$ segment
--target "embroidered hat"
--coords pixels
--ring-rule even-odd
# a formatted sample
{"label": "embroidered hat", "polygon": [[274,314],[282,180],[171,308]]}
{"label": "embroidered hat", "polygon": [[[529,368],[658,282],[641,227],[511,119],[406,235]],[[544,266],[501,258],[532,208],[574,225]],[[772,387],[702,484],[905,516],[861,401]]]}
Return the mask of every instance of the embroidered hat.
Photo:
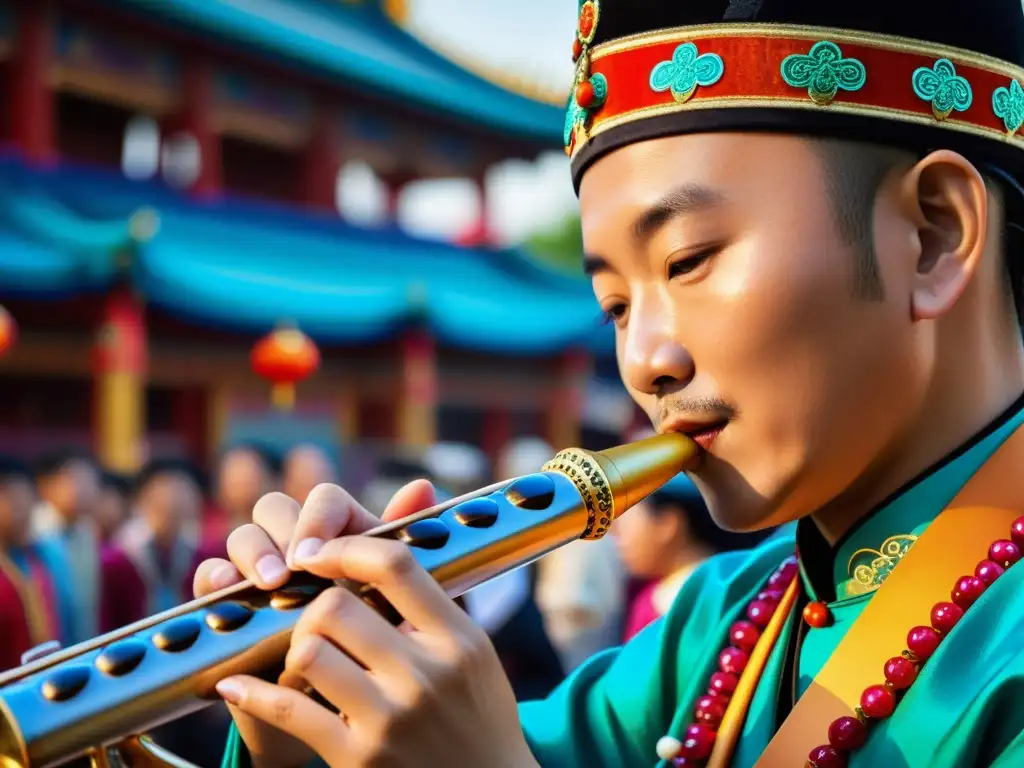
{"label": "embroidered hat", "polygon": [[577,65],[566,117],[564,138],[577,191],[586,168],[604,154],[631,143],[665,136],[710,131],[765,131],[860,140],[919,150],[949,148],[1019,178],[1024,177],[1024,15],[1021,0],[859,0],[853,3],[812,0],[586,0],[581,3],[573,55]]}

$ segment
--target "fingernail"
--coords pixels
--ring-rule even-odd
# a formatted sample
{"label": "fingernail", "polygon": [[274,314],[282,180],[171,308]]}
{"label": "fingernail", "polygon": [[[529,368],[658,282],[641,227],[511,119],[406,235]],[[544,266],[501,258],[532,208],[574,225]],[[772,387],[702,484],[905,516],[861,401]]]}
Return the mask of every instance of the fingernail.
{"label": "fingernail", "polygon": [[265,555],[256,563],[256,570],[262,581],[267,584],[275,584],[281,580],[287,574],[287,570],[284,564],[278,556],[274,555]]}
{"label": "fingernail", "polygon": [[221,589],[230,586],[238,581],[238,571],[233,565],[226,563],[214,569],[210,576],[210,583],[216,589]]}
{"label": "fingernail", "polygon": [[227,701],[233,704],[237,704],[241,701],[243,694],[243,688],[238,682],[231,678],[228,678],[217,683],[215,687],[218,693]]}
{"label": "fingernail", "polygon": [[296,547],[293,558],[295,562],[305,561],[311,559],[317,555],[324,545],[324,541],[318,538],[308,538],[301,541]]}

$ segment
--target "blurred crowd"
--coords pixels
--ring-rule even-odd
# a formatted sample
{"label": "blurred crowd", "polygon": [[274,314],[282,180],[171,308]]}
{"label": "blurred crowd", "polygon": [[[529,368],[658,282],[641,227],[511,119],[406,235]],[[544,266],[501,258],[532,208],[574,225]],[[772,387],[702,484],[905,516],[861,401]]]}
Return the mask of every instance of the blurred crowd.
{"label": "blurred crowd", "polygon": [[[30,464],[18,457],[0,457],[0,661],[3,670],[18,666],[25,651],[48,641],[72,645],[190,600],[194,570],[205,558],[226,556],[226,538],[232,529],[250,520],[254,504],[264,494],[277,489],[302,502],[319,483],[339,482],[343,474],[327,452],[314,445],[298,445],[281,456],[256,443],[227,449],[209,475],[181,460],[155,459],[132,478],[106,472],[89,454],[71,449],[40,457]],[[726,533],[714,526],[696,489],[682,475],[615,523],[611,536],[592,542],[575,542],[527,567],[513,571],[462,596],[458,602],[490,634],[520,700],[545,696],[587,657],[625,641],[664,614],[692,571],[706,558],[719,551],[752,546],[757,538]],[[539,438],[521,438],[509,444],[493,467],[481,451],[467,445],[439,444],[415,459],[405,456],[382,459],[357,497],[373,513],[380,515],[397,489],[416,478],[433,480],[442,498],[456,496],[496,481],[537,471],[555,452]],[[224,708],[214,707],[155,733],[156,738],[200,765],[217,766],[227,724]]]}

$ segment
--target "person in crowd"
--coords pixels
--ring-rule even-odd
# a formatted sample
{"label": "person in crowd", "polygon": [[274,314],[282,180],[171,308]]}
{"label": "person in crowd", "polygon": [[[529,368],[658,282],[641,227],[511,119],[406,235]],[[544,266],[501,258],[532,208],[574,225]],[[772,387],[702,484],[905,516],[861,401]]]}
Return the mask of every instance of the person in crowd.
{"label": "person in crowd", "polygon": [[95,515],[100,495],[100,472],[90,455],[84,451],[62,450],[42,457],[38,462],[36,474],[40,499],[32,513],[32,523],[35,539],[46,555],[57,589],[61,614],[62,644],[67,645],[89,639],[99,634],[102,596],[102,545],[96,524]]}
{"label": "person in crowd", "polygon": [[312,489],[322,483],[338,483],[338,474],[336,465],[323,449],[313,444],[302,444],[291,449],[286,456],[283,464],[282,491],[302,504]]}
{"label": "person in crowd", "polygon": [[643,580],[644,585],[629,605],[623,639],[625,643],[651,623],[665,615],[688,578],[698,566],[714,554],[753,547],[771,533],[737,534],[724,531],[715,525],[699,492],[687,475],[679,475],[613,523],[612,536],[627,571],[634,578]]}
{"label": "person in crowd", "polygon": [[[564,677],[564,670],[559,656],[546,634],[544,622],[533,595],[537,570],[529,565],[512,571],[479,586],[463,595],[463,606],[474,620],[489,634],[518,700],[526,700],[547,695]],[[486,456],[477,448],[465,444],[441,443],[427,449],[425,463],[446,495],[457,496],[488,485],[490,469]]]}
{"label": "person in crowd", "polygon": [[[537,565],[535,596],[547,633],[558,652],[566,672],[570,672],[586,659],[603,650],[618,644],[625,607],[626,576],[614,544],[606,537],[592,541],[575,541],[542,558]],[[506,478],[537,472],[555,453],[554,449],[541,438],[531,437],[515,441],[506,447],[499,461],[499,477]]]}
{"label": "person in crowd", "polygon": [[132,479],[122,474],[106,471],[102,473],[100,496],[97,503],[94,516],[101,541],[105,544],[111,542],[122,525],[128,520],[131,510],[131,499]]}
{"label": "person in crowd", "polygon": [[277,488],[280,471],[279,460],[271,450],[256,444],[242,444],[226,450],[221,459],[216,474],[215,504],[203,521],[204,532],[203,539],[211,544],[225,541],[229,532],[246,520],[250,519],[254,505],[261,496]]}
{"label": "person in crowd", "polygon": [[117,621],[122,624],[134,619],[134,614],[151,615],[174,607],[190,599],[194,573],[199,562],[210,557],[222,557],[226,552],[225,546],[202,542],[198,535],[198,524],[202,509],[202,484],[199,471],[186,461],[164,459],[151,461],[140,473],[135,485],[134,502],[135,514],[120,530],[115,541],[132,563],[136,575],[134,597],[125,601],[133,615],[122,615]]}
{"label": "person in crowd", "polygon": [[60,619],[54,581],[45,561],[32,541],[31,517],[36,498],[35,480],[29,467],[16,459],[0,455],[0,670],[8,670],[19,665],[22,654],[43,643],[59,639],[61,634]]}

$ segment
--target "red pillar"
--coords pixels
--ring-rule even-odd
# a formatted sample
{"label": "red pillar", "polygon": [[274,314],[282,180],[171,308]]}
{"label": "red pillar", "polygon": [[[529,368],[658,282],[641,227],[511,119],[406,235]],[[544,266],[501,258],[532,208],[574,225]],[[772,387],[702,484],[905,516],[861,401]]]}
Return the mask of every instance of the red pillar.
{"label": "red pillar", "polygon": [[437,358],[435,341],[431,333],[424,329],[415,329],[406,333],[402,340],[402,367],[397,425],[398,432],[397,441],[401,446],[420,449],[428,447],[435,442],[437,425]]}
{"label": "red pillar", "polygon": [[173,407],[174,428],[183,439],[190,458],[198,464],[202,465],[207,461],[210,455],[208,443],[208,395],[202,388],[184,387],[175,392]]}
{"label": "red pillar", "polygon": [[583,402],[591,365],[590,357],[586,352],[579,350],[569,350],[559,358],[555,384],[552,388],[546,415],[547,439],[556,450],[578,446],[581,435],[580,423],[582,415]]}
{"label": "red pillar", "polygon": [[406,185],[413,180],[410,176],[403,174],[397,173],[380,178],[386,189],[386,199],[385,203],[386,209],[386,218],[388,224],[397,225],[398,212],[400,197]]}
{"label": "red pillar", "polygon": [[56,159],[53,95],[49,87],[55,31],[52,4],[46,0],[30,0],[18,6],[16,51],[12,71],[11,128],[13,141],[29,162],[40,164],[48,163]]}
{"label": "red pillar", "polygon": [[113,290],[108,297],[94,352],[93,362],[95,381],[95,437],[99,459],[110,470],[129,473],[137,471],[144,458],[145,448],[145,383],[148,348],[144,309],[138,298],[125,286]]}
{"label": "red pillar", "polygon": [[511,414],[508,409],[496,407],[487,410],[484,415],[482,442],[482,449],[491,461],[493,467],[497,467],[502,452],[512,439],[512,423]]}
{"label": "red pillar", "polygon": [[200,155],[200,172],[190,190],[195,197],[206,199],[219,196],[223,186],[223,170],[220,138],[213,126],[211,118],[215,108],[213,69],[206,59],[193,53],[186,62],[183,72],[180,113],[166,123],[163,140],[172,141],[177,133],[186,133],[196,140]]}
{"label": "red pillar", "polygon": [[318,211],[337,212],[337,182],[340,159],[339,145],[333,112],[327,105],[318,107],[309,141],[305,150],[303,161],[303,196],[305,205]]}

